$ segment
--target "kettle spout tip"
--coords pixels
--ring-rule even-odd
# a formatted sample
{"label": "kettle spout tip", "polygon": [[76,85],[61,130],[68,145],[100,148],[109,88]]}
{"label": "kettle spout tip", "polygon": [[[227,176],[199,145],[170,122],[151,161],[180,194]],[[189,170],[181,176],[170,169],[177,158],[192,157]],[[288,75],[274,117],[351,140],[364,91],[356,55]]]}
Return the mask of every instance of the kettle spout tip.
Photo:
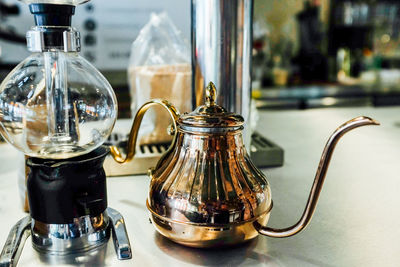
{"label": "kettle spout tip", "polygon": [[372,119],[371,120],[373,125],[381,125],[379,121]]}
{"label": "kettle spout tip", "polygon": [[348,127],[349,126],[351,127],[348,128],[355,128],[351,126],[355,126],[373,125],[380,125],[380,122],[376,120],[366,116],[359,116],[349,121],[342,125],[342,127],[344,126]]}

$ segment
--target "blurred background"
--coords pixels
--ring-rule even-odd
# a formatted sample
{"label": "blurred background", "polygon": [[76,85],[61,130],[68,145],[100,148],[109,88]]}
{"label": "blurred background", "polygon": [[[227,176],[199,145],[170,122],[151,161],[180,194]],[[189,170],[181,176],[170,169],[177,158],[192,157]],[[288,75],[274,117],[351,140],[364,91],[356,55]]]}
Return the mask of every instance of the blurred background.
{"label": "blurred background", "polygon": [[[314,0],[308,1],[286,0],[254,0],[252,79],[252,95],[257,107],[261,109],[305,109],[326,107],[377,106],[400,105],[400,1],[394,0],[377,1],[371,0]],[[95,0],[78,7],[72,23],[81,33],[82,55],[99,69],[113,85],[119,101],[119,118],[131,117],[131,105],[129,85],[127,73],[132,44],[143,27],[149,22],[151,13],[166,11],[169,17],[182,34],[182,38],[190,42],[190,1],[184,0],[159,1],[155,0],[142,1],[122,0],[115,1]],[[33,24],[33,18],[24,4],[14,0],[2,0],[0,4],[0,77],[1,81],[9,71],[29,54],[26,48],[25,33]]]}
{"label": "blurred background", "polygon": [[324,0],[300,1],[291,0],[275,1],[261,1],[255,0],[253,80],[253,97],[258,98],[258,107],[269,108],[289,108],[302,109],[331,106],[362,106],[369,105],[378,106],[399,105],[400,70],[400,1],[338,0]]}

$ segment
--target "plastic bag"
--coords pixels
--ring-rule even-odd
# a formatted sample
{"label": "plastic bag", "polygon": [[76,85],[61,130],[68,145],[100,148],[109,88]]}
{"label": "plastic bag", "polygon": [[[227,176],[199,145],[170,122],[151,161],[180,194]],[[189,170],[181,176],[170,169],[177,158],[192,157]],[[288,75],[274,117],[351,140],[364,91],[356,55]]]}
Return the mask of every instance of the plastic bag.
{"label": "plastic bag", "polygon": [[[181,113],[191,111],[191,71],[190,46],[165,12],[158,14],[152,14],[149,22],[145,25],[132,45],[130,59],[130,63],[128,69],[128,77],[132,102],[131,105],[132,114],[136,114],[137,110],[147,101],[155,98],[166,99],[175,105]],[[139,134],[139,144],[146,144],[162,143],[170,141],[173,138],[167,134],[167,129],[171,121],[168,112],[160,107],[152,107],[146,114],[143,119]]]}

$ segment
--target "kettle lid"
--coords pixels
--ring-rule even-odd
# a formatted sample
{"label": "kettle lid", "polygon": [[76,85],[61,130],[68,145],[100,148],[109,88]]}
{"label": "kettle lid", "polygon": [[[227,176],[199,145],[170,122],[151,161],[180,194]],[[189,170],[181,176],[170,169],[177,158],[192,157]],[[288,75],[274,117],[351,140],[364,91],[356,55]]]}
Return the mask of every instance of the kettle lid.
{"label": "kettle lid", "polygon": [[182,115],[178,120],[179,125],[184,127],[193,127],[207,129],[216,128],[218,129],[225,128],[228,130],[236,130],[240,128],[244,123],[244,119],[241,115],[229,112],[224,108],[216,104],[216,88],[214,84],[210,81],[206,89],[205,105],[200,106],[190,113]]}

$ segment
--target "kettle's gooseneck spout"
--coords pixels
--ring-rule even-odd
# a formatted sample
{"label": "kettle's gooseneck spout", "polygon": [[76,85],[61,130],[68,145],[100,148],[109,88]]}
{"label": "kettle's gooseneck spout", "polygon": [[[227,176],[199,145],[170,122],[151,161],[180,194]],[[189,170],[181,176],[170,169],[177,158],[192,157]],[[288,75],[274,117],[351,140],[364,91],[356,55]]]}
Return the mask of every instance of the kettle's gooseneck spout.
{"label": "kettle's gooseneck spout", "polygon": [[343,135],[351,130],[361,126],[370,125],[379,125],[380,123],[368,117],[361,116],[348,121],[335,130],[328,140],[323,151],[316,174],[305,209],[300,219],[297,223],[290,227],[282,229],[277,229],[263,226],[256,222],[254,224],[255,228],[259,231],[259,233],[267,236],[280,238],[295,235],[301,231],[309,224],[314,213],[325,178],[334,149],[339,140]]}

